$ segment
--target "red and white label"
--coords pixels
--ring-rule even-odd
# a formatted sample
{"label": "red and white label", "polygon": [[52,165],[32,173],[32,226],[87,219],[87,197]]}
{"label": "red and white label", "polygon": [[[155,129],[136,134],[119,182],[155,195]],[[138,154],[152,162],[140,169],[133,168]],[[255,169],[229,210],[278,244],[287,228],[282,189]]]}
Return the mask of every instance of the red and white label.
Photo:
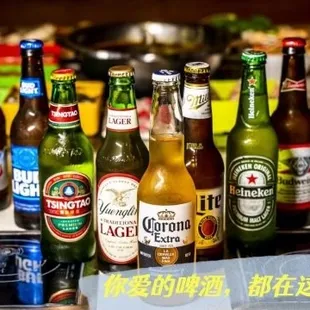
{"label": "red and white label", "polygon": [[139,127],[138,119],[137,115],[137,111],[135,108],[131,109],[120,110],[109,108],[108,107],[107,122],[106,126],[108,130],[120,132],[125,132],[137,130]]}
{"label": "red and white label", "polygon": [[49,124],[51,127],[60,128],[70,128],[74,127],[79,126],[80,120],[79,114],[78,105],[77,103],[68,104],[64,105],[65,104],[60,104],[50,103],[49,108]]}
{"label": "red and white label", "polygon": [[306,91],[306,80],[304,79],[297,81],[287,78],[283,81],[281,88],[281,92],[298,91]]}
{"label": "red and white label", "polygon": [[97,217],[99,248],[104,258],[110,263],[123,264],[133,263],[136,259],[138,251],[137,242],[137,191],[139,183],[139,179],[132,175],[119,173],[112,173],[104,176],[98,181],[97,196]]}

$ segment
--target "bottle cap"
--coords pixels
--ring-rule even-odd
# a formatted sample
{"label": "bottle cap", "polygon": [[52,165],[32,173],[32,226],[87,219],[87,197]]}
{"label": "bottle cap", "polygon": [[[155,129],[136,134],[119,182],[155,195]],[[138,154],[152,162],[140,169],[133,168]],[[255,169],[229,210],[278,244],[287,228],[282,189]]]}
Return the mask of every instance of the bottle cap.
{"label": "bottle cap", "polygon": [[28,50],[29,49],[33,50],[38,49],[42,49],[44,44],[43,43],[41,40],[33,39],[29,39],[31,40],[24,40],[20,41],[20,49],[24,49]]}
{"label": "bottle cap", "polygon": [[180,73],[174,70],[160,69],[162,70],[160,70],[153,72],[152,76],[152,80],[158,82],[176,82],[180,80]]}
{"label": "bottle cap", "polygon": [[74,70],[72,69],[56,69],[58,70],[54,70],[51,75],[51,80],[60,81],[67,81],[74,80],[76,79],[76,75]]}
{"label": "bottle cap", "polygon": [[242,54],[241,58],[242,62],[247,64],[250,65],[258,65],[265,64],[266,62],[267,56],[265,52],[256,50],[245,50]]}
{"label": "bottle cap", "polygon": [[298,37],[287,37],[282,40],[282,47],[287,48],[291,47],[294,48],[300,48],[305,47],[306,43],[306,40],[302,38]]}
{"label": "bottle cap", "polygon": [[134,76],[134,68],[128,65],[121,65],[119,66],[114,66],[109,69],[108,74],[111,77],[129,77]]}
{"label": "bottle cap", "polygon": [[190,62],[185,65],[184,71],[185,73],[202,74],[210,73],[210,66],[208,63],[202,62]]}

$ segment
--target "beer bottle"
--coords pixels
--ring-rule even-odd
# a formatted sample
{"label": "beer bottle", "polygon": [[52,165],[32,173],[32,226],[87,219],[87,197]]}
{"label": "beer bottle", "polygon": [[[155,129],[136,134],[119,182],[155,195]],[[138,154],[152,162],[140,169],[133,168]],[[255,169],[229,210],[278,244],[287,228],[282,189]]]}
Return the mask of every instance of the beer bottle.
{"label": "beer bottle", "polygon": [[306,41],[301,38],[285,38],[283,41],[283,55],[282,72],[278,106],[272,116],[272,123],[278,136],[279,144],[279,159],[278,174],[277,197],[277,220],[278,226],[282,228],[303,226],[306,222],[308,212],[310,208],[310,114],[307,103],[305,64],[304,58]]}
{"label": "beer bottle", "polygon": [[180,74],[172,70],[160,70],[153,73],[152,77],[154,86],[153,93],[151,115],[151,125],[149,146],[150,156],[150,163],[140,182],[138,190],[138,245],[139,249],[138,268],[164,266],[195,262],[195,213],[196,196],[194,183],[186,168],[184,161],[184,146],[183,123],[179,85]]}
{"label": "beer bottle", "polygon": [[209,78],[210,71],[209,64],[201,62],[192,62],[185,65],[185,83],[183,101],[184,131],[185,137],[185,160],[186,166],[194,181],[196,189],[196,224],[195,228],[196,242],[197,260],[221,259],[223,255],[223,184],[224,164],[221,155],[213,143],[212,118]]}
{"label": "beer bottle", "polygon": [[81,129],[75,85],[75,72],[71,69],[54,70],[51,76],[52,84],[52,92],[49,113],[47,132],[39,147],[39,172],[42,220],[41,229],[41,244],[43,255],[46,259],[65,263],[86,261],[94,255],[95,249],[95,237],[93,225],[93,207],[94,157],[92,145]]}
{"label": "beer bottle", "polygon": [[140,135],[136,106],[134,87],[134,69],[130,66],[116,66],[109,69],[110,83],[106,135],[104,143],[98,152],[96,161],[97,181],[97,221],[98,253],[101,264],[101,268],[112,271],[136,268],[137,253],[137,191],[139,182],[147,167],[149,158],[148,151]]}
{"label": "beer bottle", "polygon": [[40,204],[39,191],[38,168],[38,147],[47,128],[48,106],[48,102],[44,76],[42,55],[43,43],[39,40],[23,40],[20,44],[22,62],[20,88],[20,103],[19,110],[12,123],[10,136],[11,140],[12,170],[12,186],[15,222],[19,227],[27,229],[39,229],[40,223]]}
{"label": "beer bottle", "polygon": [[5,118],[1,108],[0,109],[0,210],[2,210],[6,208],[10,205],[10,200],[9,185],[7,171],[7,154],[6,141],[5,122]]}
{"label": "beer bottle", "polygon": [[274,250],[274,242],[276,223],[275,210],[278,150],[277,136],[271,124],[269,113],[265,68],[266,54],[259,51],[249,50],[242,53],[243,71],[238,113],[236,123],[228,136],[227,145],[226,203],[226,222],[227,244],[230,251],[238,248],[241,254],[253,256],[268,254]]}

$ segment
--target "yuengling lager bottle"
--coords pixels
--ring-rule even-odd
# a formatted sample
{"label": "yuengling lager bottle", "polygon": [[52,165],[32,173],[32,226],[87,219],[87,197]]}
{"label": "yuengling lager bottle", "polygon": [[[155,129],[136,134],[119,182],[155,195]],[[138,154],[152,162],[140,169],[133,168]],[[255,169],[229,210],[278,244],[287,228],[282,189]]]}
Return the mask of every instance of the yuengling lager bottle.
{"label": "yuengling lager bottle", "polygon": [[226,226],[227,242],[229,249],[239,249],[242,255],[263,255],[274,251],[274,242],[276,223],[276,192],[278,149],[277,136],[270,122],[265,69],[266,56],[264,52],[249,50],[242,53],[243,71],[238,114],[236,123],[229,135],[227,140],[226,193]]}
{"label": "yuengling lager bottle", "polygon": [[53,84],[49,115],[49,125],[48,130],[39,148],[39,172],[42,222],[41,229],[41,246],[44,257],[57,262],[79,262],[86,261],[95,254],[95,237],[93,223],[93,207],[94,157],[92,145],[81,129],[75,85],[76,76],[72,69],[61,69],[53,71],[51,78]]}

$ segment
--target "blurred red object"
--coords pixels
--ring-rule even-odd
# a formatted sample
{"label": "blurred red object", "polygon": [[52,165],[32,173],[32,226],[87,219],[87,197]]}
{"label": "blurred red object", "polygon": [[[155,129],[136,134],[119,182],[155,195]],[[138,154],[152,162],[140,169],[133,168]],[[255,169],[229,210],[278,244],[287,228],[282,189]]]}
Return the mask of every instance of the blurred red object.
{"label": "blurred red object", "polygon": [[[19,64],[21,60],[20,55],[20,49],[19,45],[10,45],[0,44],[0,64]],[[46,44],[43,49],[44,53],[44,62],[50,64],[54,64],[58,63],[60,56],[61,51],[61,47],[59,45],[55,44]]]}

